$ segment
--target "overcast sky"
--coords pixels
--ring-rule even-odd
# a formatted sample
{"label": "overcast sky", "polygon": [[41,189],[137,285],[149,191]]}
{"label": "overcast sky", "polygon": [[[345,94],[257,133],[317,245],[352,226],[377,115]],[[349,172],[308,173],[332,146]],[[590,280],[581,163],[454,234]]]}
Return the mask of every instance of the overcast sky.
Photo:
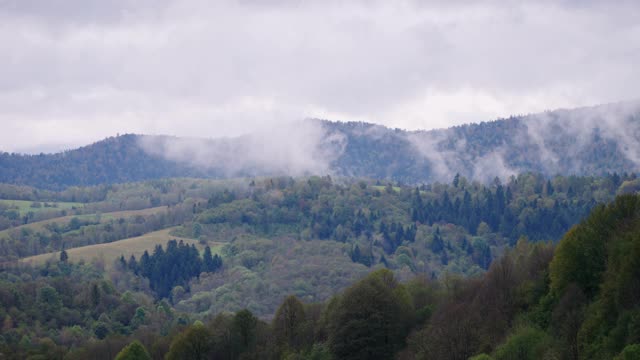
{"label": "overcast sky", "polygon": [[360,120],[409,129],[430,129],[518,114],[638,98],[640,87],[640,6],[637,1],[456,1],[392,1],[184,0],[0,0],[0,150],[13,151],[53,150],[91,142],[121,132],[209,137],[237,135],[255,128],[277,126],[278,121],[317,117],[335,120]]}

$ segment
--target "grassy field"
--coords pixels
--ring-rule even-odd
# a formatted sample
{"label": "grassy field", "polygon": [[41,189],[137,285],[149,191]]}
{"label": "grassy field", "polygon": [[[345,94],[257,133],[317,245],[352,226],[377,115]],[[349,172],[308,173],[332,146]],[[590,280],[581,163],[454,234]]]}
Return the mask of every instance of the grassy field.
{"label": "grassy field", "polygon": [[[380,185],[374,185],[371,187],[379,191],[383,192],[386,190],[386,186]],[[393,191],[398,192],[400,192],[401,188],[397,186],[392,186]]]}
{"label": "grassy field", "polygon": [[[85,215],[74,215],[55,218],[27,224],[0,231],[0,238],[7,236],[11,232],[25,228],[31,229],[34,231],[42,230],[45,225],[54,223],[63,224],[69,223],[74,217],[83,220],[96,219],[98,215],[96,214],[87,214]],[[105,222],[113,219],[126,218],[141,215],[149,215],[158,213],[166,210],[166,207],[162,206],[161,207],[157,207],[140,210],[133,210],[104,213],[99,215],[100,222]]]}
{"label": "grassy field", "polygon": [[[135,255],[138,259],[146,250],[150,252],[159,244],[165,247],[167,242],[172,239],[181,240],[188,244],[194,244],[201,252],[205,246],[199,244],[198,240],[176,237],[169,233],[175,228],[170,228],[153,232],[137,237],[116,241],[111,243],[92,245],[78,248],[68,249],[67,253],[71,262],[76,262],[82,260],[88,262],[94,259],[103,259],[106,267],[110,268],[118,257],[123,255],[128,259],[131,255]],[[58,259],[60,252],[55,252],[24,258],[19,261],[35,265],[43,264],[50,259]],[[222,243],[209,244],[213,253],[218,253],[223,245]]]}
{"label": "grassy field", "polygon": [[[70,210],[76,208],[81,208],[85,205],[83,203],[71,202],[38,202],[18,200],[12,200],[0,199],[0,204],[13,208],[17,209],[22,217],[29,212],[35,212],[50,210]],[[32,206],[34,204],[38,204],[41,206],[37,207]]]}

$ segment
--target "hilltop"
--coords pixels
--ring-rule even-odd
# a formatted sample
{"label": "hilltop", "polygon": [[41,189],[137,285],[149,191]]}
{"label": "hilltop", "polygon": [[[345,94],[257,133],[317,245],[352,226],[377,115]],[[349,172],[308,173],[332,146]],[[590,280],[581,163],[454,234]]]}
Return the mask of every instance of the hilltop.
{"label": "hilltop", "polygon": [[71,186],[88,186],[177,177],[218,178],[289,175],[327,175],[380,179],[412,184],[451,180],[456,173],[472,179],[484,181],[524,172],[535,172],[547,175],[596,175],[637,172],[640,168],[640,105],[636,103],[621,103],[569,110],[562,110],[428,131],[409,131],[360,122],[335,122],[323,120],[307,120],[292,127],[232,138],[197,139],[129,134],[110,138],[84,147],[55,154],[28,155],[11,153],[0,153],[0,182],[32,186],[58,191]]}

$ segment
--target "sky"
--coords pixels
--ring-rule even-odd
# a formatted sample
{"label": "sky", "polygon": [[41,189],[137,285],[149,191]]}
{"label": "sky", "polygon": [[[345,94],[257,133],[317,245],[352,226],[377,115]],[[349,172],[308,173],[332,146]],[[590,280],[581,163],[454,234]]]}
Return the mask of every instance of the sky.
{"label": "sky", "polygon": [[430,129],[542,111],[637,99],[640,92],[640,4],[636,1],[421,1],[183,0],[0,0],[0,151],[47,152],[78,146],[121,133],[162,134],[210,138],[270,130],[288,122],[309,118],[368,122],[407,129]]}

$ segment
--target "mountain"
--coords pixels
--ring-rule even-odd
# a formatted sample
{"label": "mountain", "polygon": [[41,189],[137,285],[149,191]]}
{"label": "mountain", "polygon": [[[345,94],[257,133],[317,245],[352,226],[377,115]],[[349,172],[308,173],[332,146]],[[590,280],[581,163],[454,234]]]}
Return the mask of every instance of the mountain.
{"label": "mountain", "polygon": [[564,174],[587,175],[601,175],[608,172],[634,172],[640,170],[640,103],[620,103],[593,107],[556,111],[524,116],[514,116],[504,119],[437,130],[408,132],[397,129],[393,130],[374,125],[361,123],[324,123],[328,127],[348,135],[348,140],[344,151],[334,164],[338,174],[392,179],[408,183],[442,181],[449,181],[458,173],[466,177],[481,180],[490,180],[497,176],[502,177],[522,172],[537,172],[547,175]]}
{"label": "mountain", "polygon": [[190,166],[166,160],[160,157],[151,156],[138,145],[138,136],[132,134],[109,138],[91,145],[55,154],[25,155],[4,153],[0,154],[0,182],[35,186],[40,188],[57,190],[71,186],[83,186],[172,177],[202,177],[208,175]]}
{"label": "mountain", "polygon": [[127,135],[112,137],[88,146],[55,154],[28,155],[0,153],[0,182],[34,186],[57,191],[66,187],[116,183],[171,177],[198,177],[221,178],[247,176],[324,174],[392,180],[410,184],[450,180],[458,173],[466,177],[485,181],[524,172],[537,172],[547,175],[564,174],[587,175],[633,172],[640,170],[640,103],[619,103],[569,110],[562,110],[428,131],[408,131],[359,122],[334,122],[323,120],[309,120],[265,133],[256,133],[234,138],[195,139],[160,136]]}

